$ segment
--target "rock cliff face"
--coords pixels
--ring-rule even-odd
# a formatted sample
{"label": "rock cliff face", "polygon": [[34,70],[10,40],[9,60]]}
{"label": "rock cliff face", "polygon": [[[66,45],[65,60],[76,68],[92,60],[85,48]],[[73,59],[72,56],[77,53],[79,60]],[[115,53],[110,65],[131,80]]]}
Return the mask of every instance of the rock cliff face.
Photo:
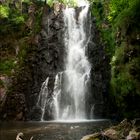
{"label": "rock cliff face", "polygon": [[[41,84],[45,81],[47,77],[49,77],[49,81],[48,86],[49,87],[48,91],[48,95],[51,99],[51,96],[53,91],[55,76],[58,72],[63,71],[63,67],[64,61],[63,63],[64,51],[64,45],[63,41],[64,31],[63,14],[61,8],[62,5],[56,6],[60,9],[55,8],[53,9],[46,5],[43,10],[41,29],[40,35],[39,33],[38,38],[38,42],[36,50],[36,54],[35,54],[31,63],[33,64],[32,71],[33,81],[28,84],[32,84],[31,91],[29,87],[29,89],[25,95],[27,103],[28,112],[29,116],[28,118],[32,120],[37,120],[40,118],[41,112],[40,108],[37,108],[36,105],[37,99],[41,88]],[[52,117],[50,113],[45,115],[46,118],[49,119]]]}
{"label": "rock cliff face", "polygon": [[[51,8],[47,5],[43,7],[43,11],[41,25],[41,30],[39,34],[34,37],[32,43],[30,40],[29,45],[29,47],[27,51],[27,55],[21,68],[17,73],[13,79],[13,84],[11,88],[11,89],[7,95],[6,100],[3,104],[0,111],[2,112],[0,118],[2,119],[9,120],[7,119],[14,120],[19,120],[17,116],[18,116],[19,113],[23,114],[20,118],[20,120],[26,120],[24,119],[34,120],[38,120],[40,117],[40,109],[35,107],[37,102],[37,100],[41,87],[42,84],[46,79],[49,75],[49,96],[51,95],[53,91],[54,81],[55,76],[59,71],[63,71],[64,44],[63,42],[64,28],[62,8],[62,5],[56,6],[58,7]],[[19,97],[23,96],[23,102]],[[49,118],[50,116],[45,116]],[[19,103],[22,102],[22,104]]]}
{"label": "rock cliff face", "polygon": [[[13,83],[13,87],[12,94],[7,95],[6,101],[1,110],[2,114],[1,115],[1,119],[11,120],[15,119],[16,120],[39,120],[40,116],[41,116],[41,112],[40,108],[36,107],[37,100],[41,87],[42,83],[49,77],[49,81],[48,86],[49,87],[48,92],[50,99],[53,91],[55,77],[57,73],[64,70],[64,62],[66,53],[64,47],[64,39],[63,41],[65,28],[64,25],[62,8],[63,10],[64,6],[60,4],[61,5],[55,5],[54,8],[50,8],[48,5],[44,6],[43,11],[41,26],[41,30],[39,34],[35,38],[35,44],[30,45],[31,48],[28,50],[28,54],[24,61],[24,65],[21,71],[18,75],[16,79]],[[95,117],[101,117],[105,115],[104,108],[107,99],[109,82],[110,78],[110,74],[109,59],[105,56],[104,46],[100,42],[99,34],[95,26],[95,20],[93,16],[91,26],[91,39],[88,45],[86,52],[90,62],[92,66],[90,79],[89,90],[87,94],[86,100],[87,108],[87,114],[91,113],[95,115]],[[52,119],[51,112],[49,114],[45,114],[45,119]],[[13,103],[17,105],[12,106]],[[9,105],[12,108],[8,108]],[[77,12],[79,11],[77,8]]]}
{"label": "rock cliff face", "polygon": [[103,117],[104,117],[107,115],[107,111],[108,107],[107,103],[109,92],[108,94],[109,89],[110,73],[110,67],[109,62],[110,62],[109,58],[106,54],[105,51],[105,47],[101,42],[99,33],[96,27],[96,19],[93,17],[92,16],[91,23],[91,39],[88,45],[88,49],[87,52],[89,60],[91,64],[91,73],[90,77],[91,81],[89,89],[90,89],[89,95],[87,97],[87,106],[91,106],[92,104],[91,110],[92,111],[87,111],[94,115],[94,118]]}

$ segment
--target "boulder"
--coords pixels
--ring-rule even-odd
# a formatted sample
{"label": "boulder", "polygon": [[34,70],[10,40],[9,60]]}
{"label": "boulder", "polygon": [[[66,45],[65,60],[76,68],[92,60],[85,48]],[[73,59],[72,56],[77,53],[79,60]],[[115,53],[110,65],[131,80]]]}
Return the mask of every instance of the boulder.
{"label": "boulder", "polygon": [[128,137],[127,135],[127,140],[139,140],[140,136],[140,132],[136,132],[136,129],[132,129],[129,133]]}
{"label": "boulder", "polygon": [[111,128],[107,130],[103,133],[103,137],[104,136],[112,140],[119,140],[119,135],[117,131]]}
{"label": "boulder", "polygon": [[101,140],[98,138],[102,135],[99,133],[93,133],[95,134],[88,135],[83,137],[81,140]]}
{"label": "boulder", "polygon": [[16,115],[16,120],[18,121],[22,120],[23,116],[23,112],[21,112]]}
{"label": "boulder", "polygon": [[[85,136],[80,140],[99,140],[103,139],[108,140],[140,140],[140,125],[137,125],[137,127],[133,126],[127,119],[125,119],[117,125],[111,127],[101,132],[92,134],[90,135]],[[136,120],[131,121],[133,122]]]}

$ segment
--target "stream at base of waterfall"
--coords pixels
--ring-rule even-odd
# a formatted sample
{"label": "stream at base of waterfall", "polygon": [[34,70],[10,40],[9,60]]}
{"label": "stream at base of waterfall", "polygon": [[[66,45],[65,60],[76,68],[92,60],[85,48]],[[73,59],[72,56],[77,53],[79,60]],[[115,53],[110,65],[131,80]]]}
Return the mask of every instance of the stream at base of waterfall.
{"label": "stream at base of waterfall", "polygon": [[0,132],[0,140],[15,140],[17,135],[17,134],[22,133],[24,134],[23,139],[26,140],[30,140],[31,137],[32,139],[33,140],[81,140],[83,136],[94,133],[94,132],[99,131],[110,126],[110,121],[104,120],[97,120],[95,121],[76,122],[67,123],[65,122],[3,122],[1,123]]}

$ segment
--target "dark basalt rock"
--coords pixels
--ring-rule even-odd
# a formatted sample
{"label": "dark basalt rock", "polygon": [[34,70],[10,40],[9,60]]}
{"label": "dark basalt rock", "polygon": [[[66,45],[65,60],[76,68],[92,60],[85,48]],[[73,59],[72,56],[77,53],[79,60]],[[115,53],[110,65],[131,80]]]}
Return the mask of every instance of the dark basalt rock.
{"label": "dark basalt rock", "polygon": [[4,106],[1,111],[0,119],[4,119],[8,121],[9,120],[23,121],[25,120],[26,108],[25,102],[25,98],[23,94],[11,94],[9,95],[8,93]]}
{"label": "dark basalt rock", "polygon": [[[33,63],[35,60],[37,63],[33,69],[32,75],[34,76],[34,80],[32,84],[32,92],[30,91],[27,92],[30,94],[25,94],[27,102],[29,102],[28,106],[29,110],[28,108],[29,119],[31,119],[38,120],[40,115],[37,115],[34,119],[35,114],[40,114],[40,110],[35,107],[41,86],[41,84],[45,81],[48,76],[49,78],[48,88],[49,87],[48,95],[50,98],[51,100],[51,96],[53,91],[55,76],[58,72],[63,71],[63,67],[64,63],[63,61],[64,47],[63,38],[64,32],[63,13],[61,10],[58,14],[59,15],[55,15],[53,10],[47,5],[46,5],[43,10],[42,23],[42,29],[39,35],[39,42],[37,47],[36,54],[33,59]],[[51,113],[47,114],[46,112],[45,117],[47,119],[53,117],[51,116],[52,114]],[[46,110],[51,110],[51,109],[46,107]]]}
{"label": "dark basalt rock", "polygon": [[[86,97],[87,110],[88,110],[87,112],[92,114],[94,117],[95,118],[101,118],[106,116],[107,115],[108,107],[107,103],[108,97],[109,86],[110,76],[110,67],[109,63],[110,61],[108,56],[106,55],[105,50],[105,46],[101,43],[99,33],[96,27],[96,21],[94,17],[92,17],[91,25],[90,40],[86,51],[89,61],[91,65],[90,81],[89,88],[89,92],[87,96]],[[87,28],[88,30],[88,27]]]}

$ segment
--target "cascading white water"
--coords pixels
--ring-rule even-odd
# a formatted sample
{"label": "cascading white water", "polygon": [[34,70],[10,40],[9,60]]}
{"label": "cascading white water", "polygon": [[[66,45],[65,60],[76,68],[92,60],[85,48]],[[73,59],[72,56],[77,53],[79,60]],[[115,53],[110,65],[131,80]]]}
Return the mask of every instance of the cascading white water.
{"label": "cascading white water", "polygon": [[[59,79],[58,74],[56,77],[54,91],[54,97],[53,95],[54,101],[54,105],[55,111],[54,116],[56,120],[62,120],[66,119],[71,120],[76,119],[86,119],[85,97],[86,89],[86,82],[88,81],[90,72],[90,65],[85,54],[85,49],[88,43],[89,37],[84,30],[85,26],[84,22],[87,20],[87,16],[89,7],[89,4],[85,1],[81,1],[81,2],[77,4],[81,7],[81,10],[78,16],[78,18],[76,18],[76,10],[73,8],[69,8],[67,7],[64,11],[64,19],[66,30],[65,37],[64,42],[65,40],[65,46],[67,54],[66,63],[66,69],[64,73],[65,77],[64,81],[65,83],[65,89],[63,95],[61,94],[62,90],[60,90],[60,86],[63,82],[61,77],[62,73]],[[62,98],[64,100],[60,100],[61,96],[66,96]],[[90,24],[89,26],[89,31],[90,29]],[[65,103],[60,103],[63,102]]]}
{"label": "cascading white water", "polygon": [[39,106],[40,107],[42,112],[41,115],[41,119],[39,120],[43,121],[44,120],[45,108],[47,102],[48,92],[48,87],[49,77],[46,77],[48,78],[44,81],[46,82],[43,82],[40,93],[39,92],[39,97],[37,102],[37,106]]}
{"label": "cascading white water", "polygon": [[[89,33],[85,32],[86,25],[88,18],[89,3],[85,0],[77,0],[77,4],[79,8],[79,10],[77,13],[75,8],[70,8],[66,7],[63,12],[64,16],[65,30],[65,37],[64,39],[66,52],[67,56],[65,62],[65,70],[62,72],[60,72],[56,75],[55,80],[53,94],[51,103],[49,103],[52,109],[53,117],[56,120],[76,120],[87,119],[86,113],[86,109],[85,100],[87,89],[86,83],[88,82],[91,68],[90,63],[89,63],[85,53],[87,44],[90,39]],[[37,105],[41,107],[42,113],[41,120],[43,120],[45,112],[45,107],[47,103],[48,89],[48,84],[49,78],[47,78],[45,82],[42,85],[41,91],[39,97]],[[90,32],[90,25],[88,25],[89,30]]]}
{"label": "cascading white water", "polygon": [[57,120],[59,118],[60,114],[60,104],[59,106],[60,102],[61,95],[62,89],[62,76],[63,72],[59,73],[58,73],[55,78],[54,90],[53,94],[53,98],[54,110],[54,114],[53,115],[55,120]]}

